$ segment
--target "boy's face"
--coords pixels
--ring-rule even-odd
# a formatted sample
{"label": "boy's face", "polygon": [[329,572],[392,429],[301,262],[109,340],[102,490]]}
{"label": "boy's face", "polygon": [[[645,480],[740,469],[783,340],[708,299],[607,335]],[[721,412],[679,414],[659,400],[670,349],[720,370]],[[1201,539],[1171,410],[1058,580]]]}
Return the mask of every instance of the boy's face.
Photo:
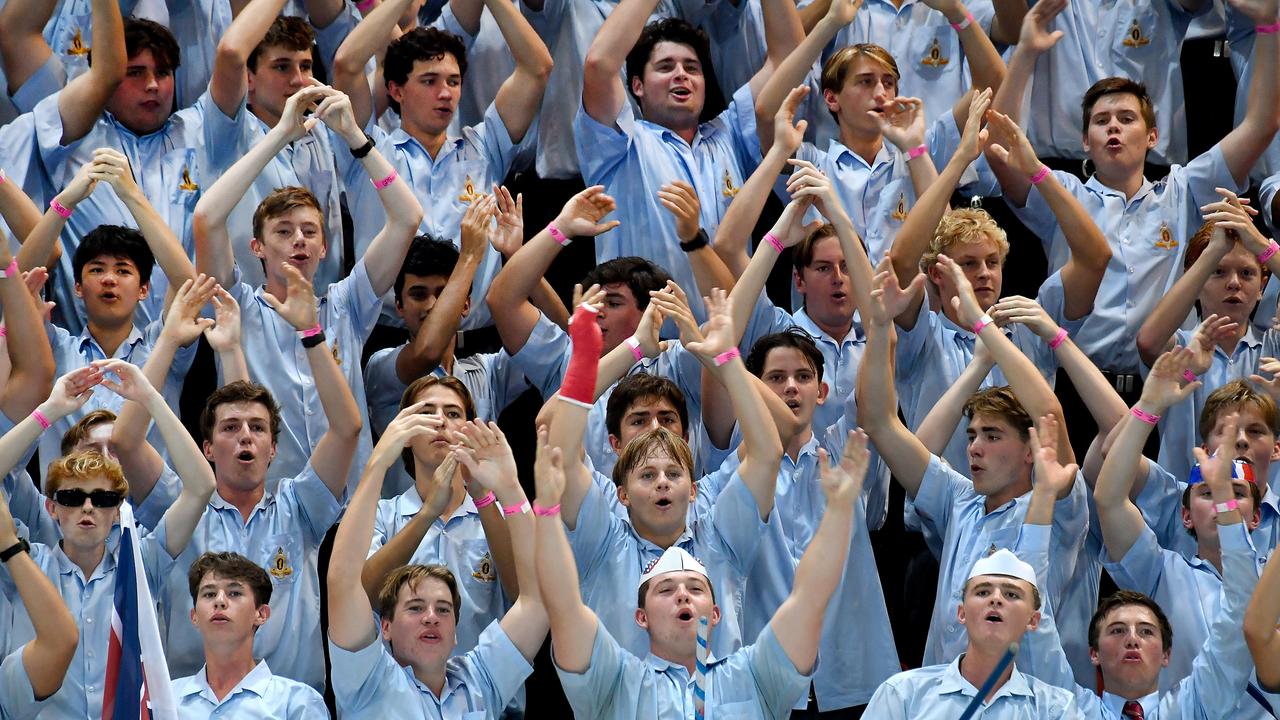
{"label": "boy's face", "polygon": [[392,654],[399,664],[416,668],[442,667],[451,655],[456,643],[456,611],[448,585],[438,578],[426,577],[414,584],[406,583],[400,588],[393,617],[381,620],[382,638],[391,644]]}
{"label": "boy's face", "polygon": [[[955,242],[944,252],[959,265],[972,287],[980,307],[987,309],[998,300],[1002,289],[1003,260],[996,240],[985,238],[980,242],[973,243]],[[955,297],[956,289],[951,277],[936,264],[929,269],[929,277],[940,290],[944,309],[951,306],[951,298]]]}
{"label": "boy's face", "polygon": [[235,641],[252,636],[257,628],[265,624],[270,615],[270,606],[266,604],[258,605],[251,588],[243,580],[224,577],[214,572],[209,572],[201,579],[190,615],[191,620],[197,631],[205,638],[223,637]]}
{"label": "boy's face", "polygon": [[[1203,449],[1211,455],[1225,445],[1227,457],[1247,459],[1253,464],[1255,475],[1261,489],[1265,492],[1270,463],[1280,457],[1280,443],[1261,412],[1251,405],[1242,405],[1234,409],[1229,408],[1219,413],[1209,434],[1204,440]],[[1235,438],[1224,437],[1224,429],[1229,419],[1238,424]]]}
{"label": "boy's face", "polygon": [[1126,174],[1142,168],[1149,150],[1155,147],[1158,132],[1155,127],[1148,128],[1142,115],[1140,102],[1137,96],[1131,93],[1118,92],[1100,96],[1091,109],[1089,125],[1085,130],[1083,149],[1099,170],[1106,175]]}
{"label": "boy's face", "polygon": [[101,255],[87,262],[82,269],[80,281],[75,286],[77,295],[83,300],[89,320],[103,324],[131,323],[137,304],[149,295],[149,284],[142,283],[137,267],[133,261],[124,257]]}
{"label": "boy's face", "polygon": [[206,458],[214,463],[218,485],[227,484],[240,491],[254,491],[265,482],[268,468],[275,455],[276,447],[272,437],[270,415],[266,406],[258,402],[230,402],[218,405],[214,412],[213,437],[204,441],[203,447]]}
{"label": "boy's face", "polygon": [[1202,288],[1199,298],[1204,315],[1215,314],[1223,315],[1238,323],[1242,328],[1247,327],[1250,315],[1262,297],[1262,276],[1260,264],[1255,256],[1237,242],[1220,262]]}
{"label": "boy's face", "polygon": [[251,250],[264,261],[266,276],[283,285],[287,284],[287,277],[280,268],[281,263],[287,262],[297,267],[308,280],[312,280],[322,259],[327,255],[322,216],[315,208],[308,206],[297,206],[277,216],[264,220],[262,232],[264,237],[251,239]]}
{"label": "boy's face", "polygon": [[650,453],[627,473],[624,483],[617,488],[621,504],[627,507],[632,524],[642,537],[678,535],[686,525],[688,508],[696,496],[696,487],[691,476],[691,469],[655,445]]}
{"label": "boy's face", "polygon": [[1036,628],[1040,619],[1040,612],[1035,609],[1031,584],[1022,579],[999,575],[981,575],[971,579],[966,583],[962,602],[957,611],[958,622],[965,625],[970,644],[981,648],[1003,649],[1020,640],[1025,633]]}
{"label": "boy's face", "polygon": [[419,413],[442,418],[444,424],[439,431],[429,431],[412,439],[410,446],[417,460],[432,468],[438,467],[450,452],[450,438],[453,432],[459,431],[466,423],[466,411],[462,399],[453,389],[441,384],[432,384],[415,397],[414,402],[426,402]]}
{"label": "boy's face", "polygon": [[802,423],[811,423],[817,406],[825,403],[828,387],[817,374],[816,370],[808,357],[797,348],[784,346],[774,348],[767,353],[760,378],[776,395],[782,399]]}
{"label": "boy's face", "polygon": [[982,496],[997,497],[1011,493],[1020,494],[1014,484],[1028,476],[1034,460],[1030,445],[1005,418],[995,415],[975,412],[967,428],[970,469],[975,491]]}
{"label": "boy's face", "polygon": [[858,135],[881,135],[878,118],[883,117],[886,107],[898,94],[898,78],[883,64],[865,56],[856,56],[845,76],[844,84],[838,93],[832,90],[824,90],[824,97],[828,110],[835,113],[841,130],[849,130]]}
{"label": "boy's face", "polygon": [[828,236],[813,242],[811,261],[794,276],[797,290],[804,298],[804,307],[807,314],[821,327],[837,327],[846,325],[852,322],[854,311],[849,274],[838,237]]}
{"label": "boy's face", "polygon": [[174,95],[174,81],[173,68],[158,65],[157,61],[150,49],[144,49],[127,61],[125,78],[109,98],[106,109],[128,129],[139,135],[151,134],[162,128],[172,112]]}
{"label": "boy's face", "polygon": [[[119,492],[113,483],[106,477],[70,478],[62,484],[52,498],[46,499],[46,509],[59,525],[64,545],[82,550],[93,550],[103,546],[114,524],[118,521],[119,501],[112,507],[101,508],[94,506],[87,495],[75,506],[64,505],[60,500],[68,500],[63,491],[81,491],[86,494],[96,491]],[[118,497],[123,500],[123,493]]]}
{"label": "boy's face", "polygon": [[630,78],[630,86],[640,105],[643,117],[650,122],[672,129],[696,127],[705,102],[705,80],[704,69],[694,48],[685,44],[669,41],[662,41],[655,44],[644,67],[642,76]]}
{"label": "boy's face", "polygon": [[[430,275],[424,276],[406,273],[403,289],[397,300],[397,312],[404,321],[411,338],[416,336],[447,284],[448,279],[447,275]],[[470,310],[464,304],[463,317]]]}
{"label": "boy's face", "polygon": [[313,56],[310,50],[290,50],[281,46],[267,46],[259,51],[256,63],[257,71],[248,70],[248,88],[254,109],[276,119],[282,114],[286,101],[298,90],[305,86],[312,77]]}
{"label": "boy's face", "polygon": [[615,452],[619,452],[637,436],[659,427],[663,427],[687,440],[678,410],[669,398],[661,396],[645,396],[637,399],[627,408],[622,417],[619,436],[610,435],[610,441]]}
{"label": "boy's face", "polygon": [[[1200,541],[1217,537],[1218,527],[1216,520],[1217,513],[1208,483],[1202,482],[1189,487],[1188,507],[1182,507],[1182,517],[1184,528],[1195,533],[1196,538]],[[1238,506],[1237,510],[1250,531],[1256,528],[1260,520],[1256,507],[1253,501],[1249,482],[1245,480],[1232,479],[1233,494]]]}
{"label": "boy's face", "polygon": [[462,77],[457,60],[451,53],[445,53],[442,57],[429,60],[416,60],[404,85],[392,82],[387,85],[389,95],[401,105],[401,118],[406,127],[430,135],[439,135],[445,133],[457,110],[462,91]]}
{"label": "boy's face", "polygon": [[611,283],[603,286],[606,294],[604,301],[597,315],[596,319],[603,333],[602,357],[627,338],[634,334],[644,312],[638,305],[636,298],[627,283]]}
{"label": "boy's face", "polygon": [[720,612],[714,601],[710,583],[707,577],[695,571],[677,571],[656,576],[649,581],[645,596],[645,608],[636,610],[636,622],[649,633],[652,648],[658,656],[672,658],[686,656],[696,648],[698,617],[706,616],[711,627],[719,623]]}
{"label": "boy's face", "polygon": [[1101,619],[1098,637],[1098,647],[1090,649],[1091,662],[1101,669],[1105,685],[1114,692],[1129,690],[1141,692],[1156,685],[1161,670],[1168,665],[1170,654],[1163,647],[1159,621],[1151,610],[1142,604],[1119,605],[1110,611]]}

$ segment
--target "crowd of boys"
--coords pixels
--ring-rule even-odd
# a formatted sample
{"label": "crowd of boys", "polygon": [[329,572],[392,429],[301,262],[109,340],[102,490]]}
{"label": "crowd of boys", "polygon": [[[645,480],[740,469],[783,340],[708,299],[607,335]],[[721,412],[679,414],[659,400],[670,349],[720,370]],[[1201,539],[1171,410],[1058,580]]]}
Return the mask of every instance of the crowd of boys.
{"label": "crowd of boys", "polygon": [[[31,0],[0,2],[0,310],[0,720],[122,717],[140,693],[153,718],[718,718],[1263,719],[1280,707],[1280,347],[1280,243],[1280,0]],[[1186,37],[1226,38],[1221,81],[1236,86],[1237,103],[1196,104]],[[156,636],[166,664],[139,690],[119,668],[137,634]],[[1220,138],[1186,132],[1205,115],[1230,119]],[[151,606],[120,613],[139,586]]]}

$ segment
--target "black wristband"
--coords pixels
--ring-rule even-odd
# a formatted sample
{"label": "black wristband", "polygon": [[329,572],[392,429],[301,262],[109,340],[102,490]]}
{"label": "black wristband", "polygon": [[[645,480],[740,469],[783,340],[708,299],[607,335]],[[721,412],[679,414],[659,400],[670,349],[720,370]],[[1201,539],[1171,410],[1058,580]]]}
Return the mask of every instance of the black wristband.
{"label": "black wristband", "polygon": [[308,349],[313,348],[325,342],[326,338],[323,332],[319,332],[315,334],[301,339],[301,343],[303,347]]}
{"label": "black wristband", "polygon": [[700,228],[694,238],[690,240],[680,242],[681,249],[686,253],[694,251],[709,245],[709,238],[707,233],[704,229]]}
{"label": "black wristband", "polygon": [[9,547],[0,552],[0,564],[6,563],[12,558],[21,552],[25,552],[29,553],[30,545],[25,539],[19,538],[17,542]]}
{"label": "black wristband", "polygon": [[362,159],[368,155],[375,147],[375,143],[371,136],[366,133],[364,133],[366,140],[364,144],[357,148],[351,148],[350,152],[353,157],[357,159]]}

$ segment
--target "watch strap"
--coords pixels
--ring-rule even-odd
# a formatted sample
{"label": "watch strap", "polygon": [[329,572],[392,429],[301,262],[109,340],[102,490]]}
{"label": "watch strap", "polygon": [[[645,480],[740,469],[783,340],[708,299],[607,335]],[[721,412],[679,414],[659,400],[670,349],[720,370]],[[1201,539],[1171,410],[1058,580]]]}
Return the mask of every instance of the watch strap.
{"label": "watch strap", "polygon": [[29,553],[30,545],[25,539],[19,538],[17,542],[0,552],[0,563],[6,563],[12,558],[21,552],[25,552]]}

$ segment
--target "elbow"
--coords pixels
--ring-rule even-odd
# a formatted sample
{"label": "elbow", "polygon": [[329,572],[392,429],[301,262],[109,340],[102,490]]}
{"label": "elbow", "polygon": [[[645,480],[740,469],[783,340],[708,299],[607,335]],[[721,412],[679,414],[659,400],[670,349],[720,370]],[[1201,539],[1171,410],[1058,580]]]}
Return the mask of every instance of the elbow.
{"label": "elbow", "polygon": [[368,59],[367,57],[359,57],[357,53],[354,53],[348,43],[343,43],[336,52],[332,65],[335,78],[352,78],[362,75]]}
{"label": "elbow", "polygon": [[1155,337],[1156,333],[1150,328],[1150,324],[1148,321],[1140,330],[1136,340],[1136,344],[1140,357],[1144,364],[1150,367],[1163,349],[1164,342]]}
{"label": "elbow", "polygon": [[247,63],[248,54],[236,45],[233,39],[224,36],[217,45],[215,52],[215,67],[231,70],[238,69],[243,71]]}
{"label": "elbow", "polygon": [[593,43],[584,62],[583,72],[584,76],[584,93],[592,88],[604,87],[620,70],[619,64],[600,48]]}
{"label": "elbow", "polygon": [[537,55],[529,65],[527,71],[533,80],[537,83],[539,87],[545,87],[548,83],[552,72],[554,68],[554,61],[546,46],[539,42]]}

